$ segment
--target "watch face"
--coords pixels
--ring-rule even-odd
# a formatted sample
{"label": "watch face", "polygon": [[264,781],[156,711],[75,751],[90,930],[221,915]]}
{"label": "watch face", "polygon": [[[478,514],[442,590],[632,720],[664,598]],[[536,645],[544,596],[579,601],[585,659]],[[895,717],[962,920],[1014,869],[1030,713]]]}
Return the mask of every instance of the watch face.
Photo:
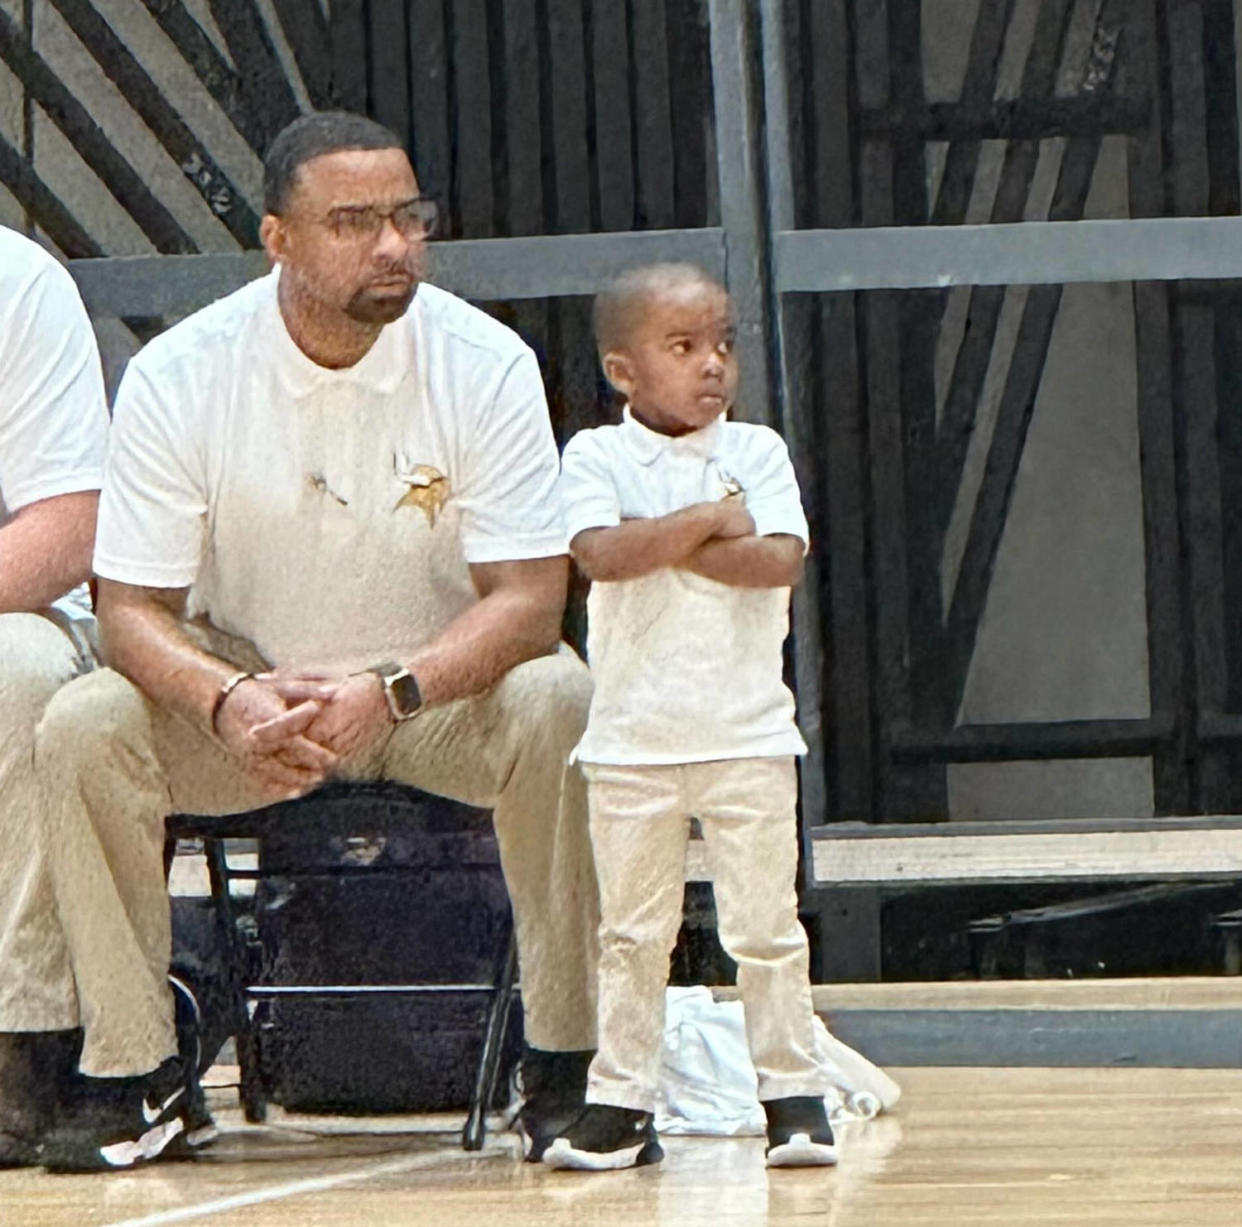
{"label": "watch face", "polygon": [[389,688],[398,712],[402,717],[413,715],[421,707],[421,697],[417,683],[414,677],[406,671],[389,681]]}

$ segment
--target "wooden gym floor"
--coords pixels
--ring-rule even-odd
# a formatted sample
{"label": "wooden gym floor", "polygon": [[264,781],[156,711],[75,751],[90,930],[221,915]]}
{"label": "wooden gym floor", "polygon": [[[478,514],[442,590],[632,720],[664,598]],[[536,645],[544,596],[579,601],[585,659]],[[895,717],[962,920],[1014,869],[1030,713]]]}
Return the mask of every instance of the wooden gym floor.
{"label": "wooden gym floor", "polygon": [[243,1124],[231,1088],[210,1092],[224,1134],[208,1156],[195,1163],[158,1165],[131,1174],[57,1177],[33,1170],[0,1172],[0,1223],[7,1227],[153,1227],[180,1222],[228,1226],[346,1227],[397,1224],[567,1227],[588,1224],[664,1224],[679,1227],[814,1223],[817,1227],[1090,1225],[1234,1227],[1242,1221],[1242,1070],[975,1068],[893,1069],[905,1095],[893,1115],[841,1130],[841,1164],[836,1170],[765,1171],[760,1139],[666,1138],[667,1160],[658,1168],[600,1174],[556,1173],[518,1162],[513,1135],[489,1136],[485,1151],[469,1156],[457,1146],[458,1118],[426,1117],[378,1121],[281,1117],[260,1128]]}

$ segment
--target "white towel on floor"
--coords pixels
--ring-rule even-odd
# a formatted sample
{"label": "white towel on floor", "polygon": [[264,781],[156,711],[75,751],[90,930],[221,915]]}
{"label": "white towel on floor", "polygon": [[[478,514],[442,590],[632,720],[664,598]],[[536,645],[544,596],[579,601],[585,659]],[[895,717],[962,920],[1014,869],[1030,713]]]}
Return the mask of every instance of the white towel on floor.
{"label": "white towel on floor", "polygon": [[[716,1002],[709,987],[668,988],[665,1028],[656,1123],[659,1132],[671,1134],[757,1135],[765,1132],[765,1117],[757,1098],[757,1081],[746,1043],[743,1008],[741,1001]],[[819,1018],[815,1019],[820,1059],[832,1087],[824,1100],[832,1123],[870,1119],[897,1103],[901,1088],[879,1068],[830,1034]]]}

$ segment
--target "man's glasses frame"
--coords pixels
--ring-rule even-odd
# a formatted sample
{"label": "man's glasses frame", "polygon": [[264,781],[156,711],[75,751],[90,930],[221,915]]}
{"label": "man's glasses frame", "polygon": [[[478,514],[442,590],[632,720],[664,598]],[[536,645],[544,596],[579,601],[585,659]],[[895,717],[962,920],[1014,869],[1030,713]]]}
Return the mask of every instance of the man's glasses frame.
{"label": "man's glasses frame", "polygon": [[331,211],[323,221],[338,239],[354,242],[375,241],[380,236],[385,222],[389,220],[403,237],[413,240],[429,239],[436,234],[440,217],[438,202],[432,197],[415,197],[386,210],[370,206],[342,206]]}

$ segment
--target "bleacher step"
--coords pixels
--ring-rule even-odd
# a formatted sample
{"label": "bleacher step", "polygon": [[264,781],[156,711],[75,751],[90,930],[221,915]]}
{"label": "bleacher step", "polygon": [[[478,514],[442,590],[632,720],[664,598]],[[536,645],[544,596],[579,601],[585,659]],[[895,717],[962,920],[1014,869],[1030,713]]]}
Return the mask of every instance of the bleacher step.
{"label": "bleacher step", "polygon": [[[835,1035],[880,1065],[1242,1068],[1242,977],[1188,977],[1115,980],[972,981],[939,983],[820,984],[813,987],[814,1006]],[[717,988],[713,993],[721,1000],[736,998],[736,988]]]}

